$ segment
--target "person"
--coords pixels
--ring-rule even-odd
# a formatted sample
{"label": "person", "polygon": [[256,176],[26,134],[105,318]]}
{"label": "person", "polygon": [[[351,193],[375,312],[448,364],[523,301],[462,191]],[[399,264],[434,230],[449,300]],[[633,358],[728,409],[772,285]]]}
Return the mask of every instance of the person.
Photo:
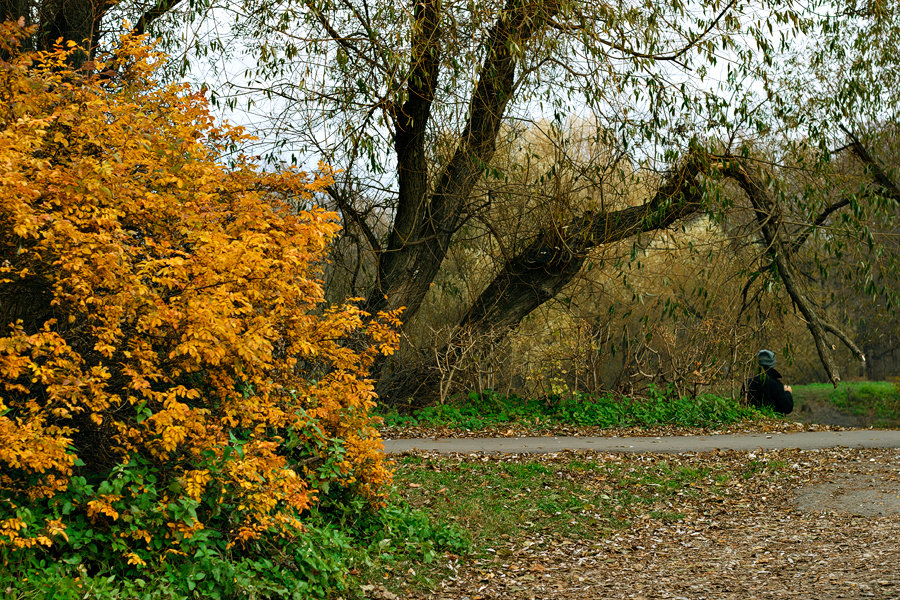
{"label": "person", "polygon": [[793,400],[791,387],[783,384],[781,374],[774,368],[776,360],[774,352],[764,349],[759,351],[757,357],[759,365],[759,373],[754,377],[748,380],[746,387],[748,399],[751,405],[757,408],[768,407],[781,414],[787,414],[793,411]]}

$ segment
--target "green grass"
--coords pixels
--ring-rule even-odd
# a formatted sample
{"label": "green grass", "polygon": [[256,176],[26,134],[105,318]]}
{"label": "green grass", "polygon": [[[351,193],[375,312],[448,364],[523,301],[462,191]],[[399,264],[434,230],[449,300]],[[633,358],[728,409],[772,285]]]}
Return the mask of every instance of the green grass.
{"label": "green grass", "polygon": [[694,397],[680,397],[652,389],[646,398],[626,398],[609,395],[599,396],[577,395],[572,397],[522,398],[515,396],[505,396],[488,391],[482,394],[472,393],[448,403],[419,409],[408,414],[392,409],[382,413],[386,426],[439,426],[469,430],[489,429],[514,424],[536,429],[557,426],[591,426],[603,428],[668,425],[695,427],[717,427],[741,421],[772,417],[772,413],[759,411],[741,404],[736,400],[710,395]]}
{"label": "green grass", "polygon": [[792,386],[795,399],[801,404],[812,401],[829,402],[839,410],[855,415],[869,418],[875,426],[900,426],[900,386],[895,382],[841,382],[836,389],[830,384],[812,384]]}
{"label": "green grass", "polygon": [[560,538],[596,539],[628,527],[637,520],[652,519],[669,523],[687,518],[690,505],[730,495],[742,498],[747,480],[777,477],[786,466],[784,462],[758,459],[720,464],[711,460],[695,463],[679,459],[600,461],[577,458],[509,460],[406,456],[399,460],[395,475],[395,487],[415,506],[430,513],[437,520],[456,524],[471,537],[476,553],[494,551],[502,554],[501,545],[513,547],[522,540],[545,536]]}

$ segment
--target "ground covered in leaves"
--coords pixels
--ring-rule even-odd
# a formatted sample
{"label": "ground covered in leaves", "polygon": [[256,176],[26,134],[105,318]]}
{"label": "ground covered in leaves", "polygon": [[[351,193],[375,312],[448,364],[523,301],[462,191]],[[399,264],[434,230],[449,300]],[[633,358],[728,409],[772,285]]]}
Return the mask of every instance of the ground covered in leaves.
{"label": "ground covered in leaves", "polygon": [[861,450],[842,448],[812,451],[791,450],[638,455],[567,453],[539,456],[410,454],[398,458],[396,488],[408,502],[456,525],[472,537],[473,550],[469,555],[438,558],[425,573],[400,565],[385,583],[384,597],[473,600],[493,598],[560,598],[564,599],[631,598],[711,599],[716,598],[900,598],[900,450]]}
{"label": "ground covered in leaves", "polygon": [[683,427],[672,425],[661,425],[642,427],[611,428],[557,424],[550,426],[539,426],[515,423],[477,429],[464,429],[441,426],[404,426],[384,427],[380,428],[383,439],[454,438],[517,437],[526,436],[591,436],[626,437],[727,434],[738,433],[776,432],[783,433],[807,431],[837,431],[849,429],[847,427],[824,424],[799,422],[783,419],[767,419],[754,421],[744,421],[717,427]]}

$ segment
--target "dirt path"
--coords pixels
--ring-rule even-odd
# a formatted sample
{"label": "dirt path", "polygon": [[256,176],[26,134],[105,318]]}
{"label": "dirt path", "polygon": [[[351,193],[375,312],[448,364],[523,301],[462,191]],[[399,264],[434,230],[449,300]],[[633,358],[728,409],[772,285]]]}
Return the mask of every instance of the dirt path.
{"label": "dirt path", "polygon": [[412,451],[425,451],[447,453],[550,453],[568,450],[602,452],[648,452],[665,453],[700,452],[720,449],[725,450],[784,449],[820,449],[837,447],[866,448],[900,448],[900,430],[851,430],[847,431],[816,431],[793,433],[758,433],[688,436],[634,437],[519,437],[489,438],[442,438],[385,440],[385,448],[388,453],[400,453]]}

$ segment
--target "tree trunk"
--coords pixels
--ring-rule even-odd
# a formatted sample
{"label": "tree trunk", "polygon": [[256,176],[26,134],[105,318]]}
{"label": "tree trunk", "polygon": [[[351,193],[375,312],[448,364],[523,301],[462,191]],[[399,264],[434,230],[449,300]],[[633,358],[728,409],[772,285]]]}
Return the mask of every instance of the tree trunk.
{"label": "tree trunk", "polygon": [[73,41],[84,49],[73,56],[71,62],[73,67],[77,68],[92,57],[99,41],[99,29],[102,16],[108,10],[111,3],[106,0],[49,0],[41,3],[38,13],[38,43],[42,49],[51,49],[59,42]]}
{"label": "tree trunk", "polygon": [[[540,305],[556,296],[579,272],[591,250],[597,247],[617,242],[643,232],[664,229],[697,213],[702,206],[703,185],[700,179],[706,163],[693,154],[670,174],[651,200],[641,205],[611,212],[587,213],[569,223],[567,227],[545,232],[521,252],[510,258],[461,320],[457,329],[458,335],[488,336],[495,341],[500,340]],[[395,404],[414,399],[416,404],[428,403],[437,397],[441,374],[434,363],[426,362],[406,369],[394,364],[394,369],[379,380],[379,394],[386,403]],[[456,339],[452,341],[438,353],[449,366],[460,358]],[[563,237],[556,232],[566,232]]]}
{"label": "tree trunk", "polygon": [[[18,20],[23,16],[26,27],[36,23],[38,31],[28,43],[30,49],[51,50],[59,41],[76,43],[85,50],[77,53],[71,59],[72,66],[78,68],[86,61],[93,58],[99,44],[102,19],[118,0],[0,0],[0,20]],[[144,34],[153,21],[169,12],[184,0],[158,0],[139,16],[133,33]]]}
{"label": "tree trunk", "polygon": [[[421,115],[400,113],[395,137],[400,185],[397,214],[387,248],[379,254],[378,277],[375,286],[367,299],[366,307],[369,312],[404,308],[403,320],[410,320],[418,311],[446,255],[452,236],[461,224],[461,219],[475,185],[492,159],[497,138],[507,105],[513,96],[516,70],[519,59],[513,49],[523,47],[560,10],[556,2],[528,2],[524,0],[508,0],[505,9],[488,36],[486,54],[479,71],[479,77],[469,106],[468,119],[458,140],[454,155],[438,176],[427,202],[425,149],[422,141],[434,84],[429,78],[437,76],[436,54],[413,58],[425,81],[422,98],[415,97],[417,79],[413,78],[408,101],[404,105],[421,110]],[[438,19],[430,14],[430,2],[423,8],[417,7],[417,32],[427,32]],[[436,46],[430,52],[437,53],[436,37],[421,42],[425,47]],[[417,116],[421,119],[407,128],[404,120]]]}
{"label": "tree trunk", "polygon": [[[641,205],[613,212],[587,213],[560,229],[544,233],[524,250],[508,261],[501,271],[481,294],[462,321],[463,326],[473,327],[483,333],[514,328],[525,317],[546,301],[556,296],[581,269],[590,251],[596,247],[614,243],[644,232],[664,229],[677,222],[694,215],[700,208],[703,195],[702,184],[698,179],[702,168],[700,161],[692,156],[669,176],[651,200]],[[558,232],[566,232],[564,237],[558,236]]]}

